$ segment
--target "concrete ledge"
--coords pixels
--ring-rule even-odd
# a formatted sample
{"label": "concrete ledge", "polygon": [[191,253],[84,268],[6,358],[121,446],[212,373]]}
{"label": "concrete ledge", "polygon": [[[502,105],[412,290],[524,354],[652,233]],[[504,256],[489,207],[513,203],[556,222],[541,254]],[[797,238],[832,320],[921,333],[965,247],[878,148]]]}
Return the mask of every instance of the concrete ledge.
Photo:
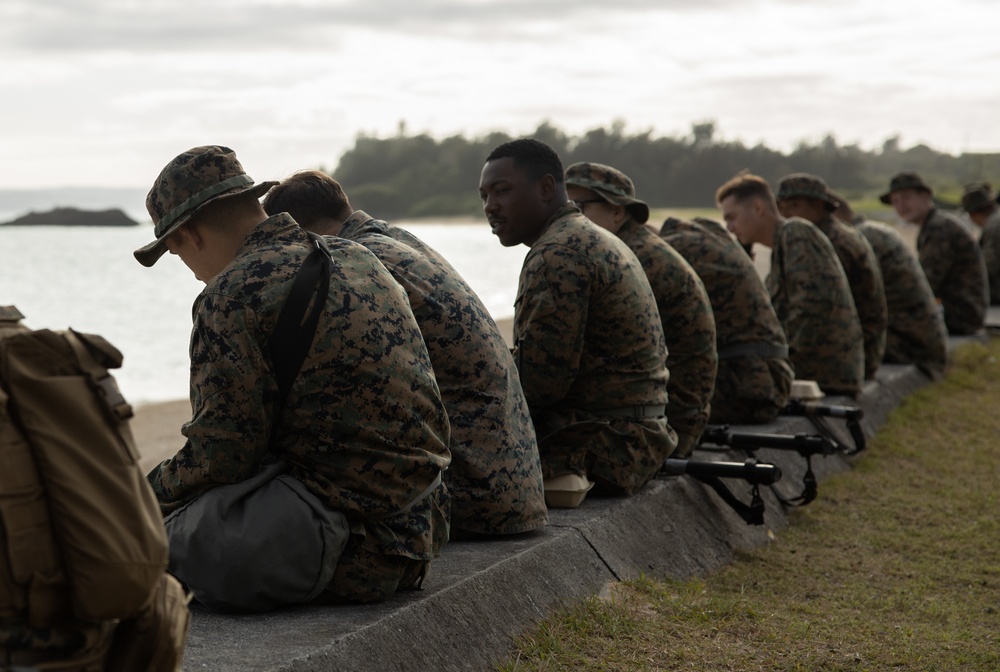
{"label": "concrete ledge", "polygon": [[[704,573],[730,562],[735,550],[766,544],[770,532],[787,526],[786,511],[767,487],[760,490],[766,506],[765,526],[749,526],[709,488],[686,476],[657,479],[632,498],[588,498],[579,509],[550,511],[551,525],[545,530],[500,541],[451,542],[432,565],[423,590],[403,593],[381,605],[308,607],[252,616],[218,615],[192,604],[193,617],[184,670],[248,671],[269,670],[373,672],[488,669],[507,656],[513,638],[558,607],[601,591],[610,581],[648,575],[684,578]],[[915,367],[885,365],[866,387],[858,404],[866,411],[862,427],[870,438],[905,397],[931,381]],[[795,497],[801,490],[806,461],[794,451],[760,450],[757,458],[779,465],[784,477],[775,487],[783,497]],[[738,430],[795,434],[816,432],[808,418],[783,416],[770,425],[733,427]],[[818,480],[849,468],[853,457],[817,456],[811,461]],[[743,461],[744,454],[697,451],[695,458]],[[741,500],[750,502],[750,485],[736,481],[726,483]],[[853,444],[841,421],[827,422],[843,443]],[[952,348],[971,339],[952,339]],[[830,403],[847,403],[844,399],[830,398]]]}

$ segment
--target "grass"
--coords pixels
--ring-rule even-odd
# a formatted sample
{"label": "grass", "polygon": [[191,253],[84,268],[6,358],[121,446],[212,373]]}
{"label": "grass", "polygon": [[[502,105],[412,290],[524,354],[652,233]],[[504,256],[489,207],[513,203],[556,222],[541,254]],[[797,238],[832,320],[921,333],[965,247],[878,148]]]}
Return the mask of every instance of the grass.
{"label": "grass", "polygon": [[987,345],[973,344],[958,350],[947,378],[908,397],[872,441],[853,469],[822,482],[819,500],[790,514],[791,525],[768,546],[737,554],[736,562],[706,577],[682,581],[643,578],[611,585],[608,595],[592,598],[559,612],[516,641],[517,649],[498,669],[502,672],[573,670],[908,671],[1000,670],[1000,523],[997,516],[1000,463],[1000,339]]}

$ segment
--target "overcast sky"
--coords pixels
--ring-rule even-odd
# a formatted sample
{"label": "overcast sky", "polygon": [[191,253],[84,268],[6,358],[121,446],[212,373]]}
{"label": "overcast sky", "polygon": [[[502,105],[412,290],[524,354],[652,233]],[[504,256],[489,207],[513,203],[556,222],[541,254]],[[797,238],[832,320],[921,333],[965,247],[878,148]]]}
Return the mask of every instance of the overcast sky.
{"label": "overcast sky", "polygon": [[801,140],[814,142],[831,132],[839,142],[874,147],[898,133],[904,147],[922,142],[943,151],[1000,151],[1000,6],[997,0],[815,0],[4,0],[0,5],[0,189],[63,186],[149,186],[163,165],[182,150],[201,144],[224,144],[234,148],[247,171],[257,180],[282,177],[302,167],[332,166],[360,132],[390,136],[404,119],[410,132],[477,135],[494,130],[526,135],[545,119],[573,135],[621,119],[630,133],[652,128],[655,135],[686,135],[694,121],[715,120],[721,138],[788,150]]}

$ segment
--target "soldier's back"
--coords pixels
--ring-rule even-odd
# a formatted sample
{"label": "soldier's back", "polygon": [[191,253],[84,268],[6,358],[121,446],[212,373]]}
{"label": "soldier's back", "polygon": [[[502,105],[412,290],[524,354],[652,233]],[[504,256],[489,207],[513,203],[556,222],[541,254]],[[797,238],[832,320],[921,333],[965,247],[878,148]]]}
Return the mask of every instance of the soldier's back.
{"label": "soldier's back", "polygon": [[865,221],[858,224],[858,230],[869,242],[874,252],[882,273],[889,318],[884,361],[888,363],[915,364],[933,371],[942,371],[947,361],[946,333],[940,310],[917,256],[893,228],[880,222]]}
{"label": "soldier's back", "polygon": [[952,215],[935,208],[922,225],[917,240],[918,256],[932,290],[943,306],[945,323],[950,334],[971,334],[982,328],[989,299],[989,284],[986,267],[981,249],[962,224]]}
{"label": "soldier's back", "polygon": [[671,218],[664,223],[660,233],[691,265],[702,280],[712,306],[716,325],[717,348],[719,360],[710,421],[735,423],[766,422],[775,418],[787,401],[793,373],[788,357],[786,339],[765,286],[750,258],[735,239],[718,223],[711,220],[688,221]]}
{"label": "soldier's back", "polygon": [[794,217],[783,221],[776,230],[770,270],[766,282],[776,313],[784,328],[796,379],[815,380],[826,393],[856,396],[861,392],[864,376],[864,343],[859,319],[845,274],[830,241],[810,222]]}

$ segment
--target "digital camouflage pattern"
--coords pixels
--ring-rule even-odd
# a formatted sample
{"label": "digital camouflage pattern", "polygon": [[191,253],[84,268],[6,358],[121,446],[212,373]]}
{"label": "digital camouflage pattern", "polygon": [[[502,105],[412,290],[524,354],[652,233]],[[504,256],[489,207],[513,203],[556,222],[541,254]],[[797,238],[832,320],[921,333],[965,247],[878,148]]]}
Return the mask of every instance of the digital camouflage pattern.
{"label": "digital camouflage pattern", "polygon": [[[333,509],[347,515],[352,538],[372,554],[428,560],[436,555],[447,537],[447,492],[444,485],[404,514],[393,515],[426,490],[449,464],[449,426],[426,348],[403,290],[370,251],[352,241],[330,239],[333,266],[329,295],[312,346],[287,397],[288,412],[274,418],[278,392],[268,353],[268,343],[294,277],[313,245],[287,213],[265,219],[247,236],[231,264],[207,284],[195,302],[190,350],[192,420],[182,427],[187,442],[177,454],[154,468],[148,477],[165,513],[212,487],[243,481],[257,472],[268,453],[288,463],[290,473]],[[272,426],[280,420],[272,442]]]}
{"label": "digital camouflage pattern", "polygon": [[956,218],[934,207],[928,214],[920,229],[917,239],[917,249],[920,262],[932,290],[944,309],[944,320],[949,333],[959,335],[975,333],[983,327],[987,307],[989,303],[989,282],[982,249]]}
{"label": "digital camouflage pattern", "polygon": [[667,349],[667,364],[670,374],[668,385],[668,419],[679,440],[674,457],[688,457],[696,445],[709,418],[718,362],[716,351],[716,328],[712,308],[705,287],[696,272],[680,254],[649,228],[630,218],[616,234],[632,251],[639,260],[655,296]]}
{"label": "digital camouflage pattern", "polygon": [[989,216],[983,226],[980,241],[980,245],[987,272],[990,302],[993,305],[1000,305],[1000,208]]}
{"label": "digital camouflage pattern", "polygon": [[878,222],[860,220],[856,222],[857,228],[871,245],[881,270],[888,311],[887,335],[884,363],[915,364],[935,375],[943,371],[947,363],[947,336],[940,310],[915,253],[892,227]]}
{"label": "digital camouflage pattern", "polygon": [[277,182],[265,182],[258,185],[245,172],[232,149],[217,145],[194,147],[178,155],[163,168],[147,195],[146,207],[154,225],[155,241],[135,250],[134,256],[143,266],[152,267],[166,250],[166,239],[176,230],[209,203],[250,191],[259,198]]}
{"label": "digital camouflage pattern", "polygon": [[426,345],[451,426],[451,464],[444,477],[451,497],[451,530],[481,534],[510,534],[536,529],[548,524],[537,441],[512,355],[496,324],[474,291],[442,256],[411,233],[356,210],[344,223],[338,236],[360,243],[372,252],[404,288]]}
{"label": "digital camouflage pattern", "polygon": [[793,216],[779,224],[775,232],[770,271],[766,280],[772,303],[785,332],[796,379],[816,381],[826,394],[859,396],[864,378],[864,343],[860,324],[846,277],[831,243],[811,222]]}
{"label": "digital camouflage pattern", "polygon": [[720,223],[706,219],[691,221],[668,218],[659,234],[689,262],[704,283],[714,313],[718,369],[711,404],[710,423],[749,424],[769,422],[775,419],[787,403],[794,374],[788,356],[767,356],[738,351],[743,346],[759,346],[788,351],[785,335],[772,305],[767,289],[746,252]]}
{"label": "digital camouflage pattern", "polygon": [[865,379],[873,379],[885,353],[888,321],[888,309],[881,269],[872,247],[863,234],[837,219],[831,214],[814,223],[832,243],[847,279],[861,324],[864,339]]}
{"label": "digital camouflage pattern", "polygon": [[[631,494],[656,474],[663,462],[676,448],[677,438],[664,416],[639,419],[614,416],[613,412],[640,406],[666,405],[668,377],[664,337],[653,293],[636,257],[618,238],[590,222],[569,202],[557,211],[526,255],[519,280],[514,322],[515,358],[539,442],[544,477],[549,478],[567,473],[585,475],[604,491]],[[595,423],[579,433],[569,425],[589,421]],[[555,431],[574,434],[572,439],[561,440]]]}

